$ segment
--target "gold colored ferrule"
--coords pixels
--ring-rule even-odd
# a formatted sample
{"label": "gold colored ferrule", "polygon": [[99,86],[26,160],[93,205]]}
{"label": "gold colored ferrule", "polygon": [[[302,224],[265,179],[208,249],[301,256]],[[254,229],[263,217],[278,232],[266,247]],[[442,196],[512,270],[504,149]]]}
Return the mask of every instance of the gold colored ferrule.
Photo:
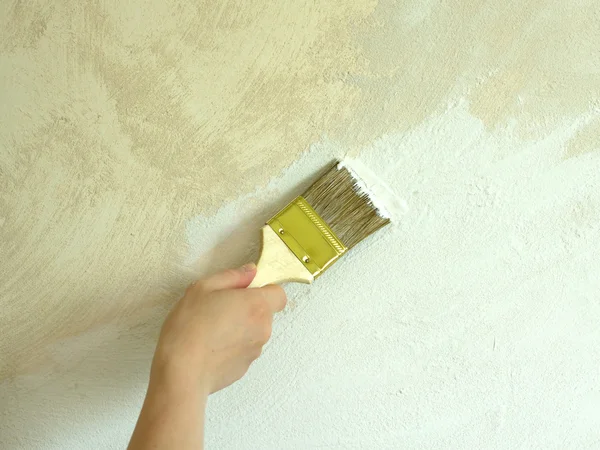
{"label": "gold colored ferrule", "polygon": [[310,272],[316,278],[343,254],[347,251],[347,247],[343,244],[335,234],[303,197],[299,196],[273,217],[267,223],[278,235],[287,246]]}

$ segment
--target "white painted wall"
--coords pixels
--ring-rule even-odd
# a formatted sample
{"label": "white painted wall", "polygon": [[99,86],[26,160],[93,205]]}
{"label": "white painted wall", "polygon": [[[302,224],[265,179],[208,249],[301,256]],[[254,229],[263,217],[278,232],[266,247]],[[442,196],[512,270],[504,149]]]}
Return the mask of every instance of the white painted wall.
{"label": "white painted wall", "polygon": [[[600,153],[564,160],[564,147],[583,123],[568,122],[538,143],[515,140],[511,129],[491,135],[468,112],[468,105],[461,102],[409,133],[383,136],[359,156],[407,201],[410,211],[392,227],[365,243],[311,287],[290,287],[291,307],[278,319],[273,341],[245,381],[215,397],[211,403],[208,448],[330,449],[455,448],[594,448],[600,444],[600,376],[600,328]],[[213,229],[237,217],[251,217],[258,207],[245,205],[258,198],[275,202],[278,194],[343,150],[327,140],[314,146],[311,152],[263,191],[230,204],[211,219],[196,218],[188,228],[194,256],[200,256],[211,240],[199,240],[201,222]]]}

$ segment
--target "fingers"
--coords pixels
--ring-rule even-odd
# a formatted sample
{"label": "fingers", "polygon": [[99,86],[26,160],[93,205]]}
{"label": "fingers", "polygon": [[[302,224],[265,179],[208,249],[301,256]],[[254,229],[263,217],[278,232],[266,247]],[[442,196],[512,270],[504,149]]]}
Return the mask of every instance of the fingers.
{"label": "fingers", "polygon": [[223,271],[192,284],[189,289],[199,289],[204,292],[210,292],[226,290],[239,290],[233,295],[238,295],[243,297],[245,301],[263,304],[271,313],[280,312],[286,307],[287,299],[285,292],[281,286],[275,285],[270,285],[260,288],[246,289],[253,279],[256,274],[256,265],[252,264],[248,264],[240,268]]}
{"label": "fingers", "polygon": [[240,289],[248,287],[256,275],[256,264],[247,264],[238,269],[232,269],[219,272],[195,283],[195,286],[206,292],[209,292],[226,289]]}
{"label": "fingers", "polygon": [[263,301],[266,303],[271,312],[273,313],[282,311],[285,307],[287,302],[287,298],[285,292],[281,286],[275,285],[271,285],[261,288],[257,289],[253,289],[250,291],[255,291],[257,295],[261,296]]}

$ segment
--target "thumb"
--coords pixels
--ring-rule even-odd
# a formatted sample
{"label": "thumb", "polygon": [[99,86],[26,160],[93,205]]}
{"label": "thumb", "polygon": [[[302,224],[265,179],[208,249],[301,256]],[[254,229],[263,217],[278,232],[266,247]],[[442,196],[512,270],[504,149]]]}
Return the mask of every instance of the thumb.
{"label": "thumb", "polygon": [[217,273],[204,279],[195,284],[198,287],[205,292],[209,292],[226,289],[239,289],[248,287],[256,275],[256,265],[252,263],[240,267],[242,268],[225,270]]}

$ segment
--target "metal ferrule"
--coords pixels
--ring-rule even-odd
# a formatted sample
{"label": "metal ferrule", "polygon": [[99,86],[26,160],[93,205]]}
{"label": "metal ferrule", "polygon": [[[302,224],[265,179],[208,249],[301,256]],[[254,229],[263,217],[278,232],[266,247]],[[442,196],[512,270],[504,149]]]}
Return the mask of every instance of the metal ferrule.
{"label": "metal ferrule", "polygon": [[316,278],[335,261],[347,251],[346,247],[324,221],[306,201],[303,197],[299,196],[273,217],[267,223],[278,235],[286,245],[312,274]]}

